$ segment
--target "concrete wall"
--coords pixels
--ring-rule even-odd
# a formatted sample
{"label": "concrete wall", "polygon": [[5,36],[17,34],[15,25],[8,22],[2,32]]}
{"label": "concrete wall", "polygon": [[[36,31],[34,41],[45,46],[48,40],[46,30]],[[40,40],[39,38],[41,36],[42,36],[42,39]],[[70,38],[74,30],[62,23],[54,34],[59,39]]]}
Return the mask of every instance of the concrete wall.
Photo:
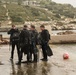
{"label": "concrete wall", "polygon": [[51,38],[50,43],[76,43],[76,34],[69,34],[71,35],[67,34],[69,35],[52,35]]}

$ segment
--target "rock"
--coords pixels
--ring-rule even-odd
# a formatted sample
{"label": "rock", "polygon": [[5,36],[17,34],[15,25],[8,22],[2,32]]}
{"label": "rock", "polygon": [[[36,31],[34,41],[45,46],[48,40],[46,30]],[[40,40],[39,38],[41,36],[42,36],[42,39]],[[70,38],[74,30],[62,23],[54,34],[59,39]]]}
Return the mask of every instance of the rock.
{"label": "rock", "polygon": [[60,32],[56,34],[59,35],[63,35],[72,34],[76,34],[76,33],[72,31],[68,31],[68,30],[64,32]]}
{"label": "rock", "polygon": [[8,44],[10,42],[7,40],[0,40],[0,44]]}
{"label": "rock", "polygon": [[0,62],[0,65],[2,65],[4,64]]}

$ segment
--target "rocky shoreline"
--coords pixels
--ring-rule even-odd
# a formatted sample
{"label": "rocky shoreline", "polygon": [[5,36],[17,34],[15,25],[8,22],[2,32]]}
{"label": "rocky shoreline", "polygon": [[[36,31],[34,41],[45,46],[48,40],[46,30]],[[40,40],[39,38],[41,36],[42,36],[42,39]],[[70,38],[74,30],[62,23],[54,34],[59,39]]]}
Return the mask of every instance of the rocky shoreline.
{"label": "rocky shoreline", "polygon": [[[28,25],[29,26],[30,25],[34,25],[38,27],[38,26],[43,25],[48,25],[46,26],[50,25],[51,26],[51,30],[76,30],[76,21],[74,24],[73,21],[42,21],[34,22],[36,21],[32,22],[34,21],[28,21],[27,23],[27,20],[24,24],[20,25],[16,25],[18,29],[19,28],[21,30],[23,26],[24,25]],[[9,30],[11,27],[12,26],[7,24],[5,25],[1,25],[0,30],[0,32],[4,32]]]}
{"label": "rocky shoreline", "polygon": [[[58,43],[62,43],[60,42],[62,41],[63,44],[65,41],[65,44],[66,43],[70,41],[70,44],[71,43],[75,41],[76,41],[76,39],[74,41],[73,38],[72,38],[73,36],[75,38],[76,33],[68,30],[75,30],[76,29],[76,25],[67,21],[67,22],[62,21],[64,22],[58,22],[52,21],[54,22],[49,21],[45,21],[33,22],[29,21],[31,22],[25,22],[25,25],[31,26],[29,25],[35,25],[38,31],[39,31],[40,27],[39,29],[40,25],[45,25],[48,30],[49,30],[49,31],[51,35],[51,30],[67,30],[64,32],[60,32],[55,35],[50,36],[52,37],[51,42],[53,39],[53,43],[57,41],[56,40],[54,42],[53,38],[53,36],[55,40],[56,39],[56,37],[58,41],[60,37],[61,40],[59,41],[58,42]],[[7,32],[11,27],[11,25],[8,25],[8,28],[6,24],[4,27],[4,25],[0,27],[0,32]],[[8,44],[9,42],[8,38],[2,38],[4,39],[0,41],[0,44]],[[23,25],[16,25],[19,30],[21,30],[23,27]],[[69,40],[69,41],[66,41],[67,39],[68,40],[68,36],[68,35],[72,35],[70,36],[72,39]],[[67,38],[66,40],[64,38],[66,37],[67,37]],[[63,39],[64,39],[64,41],[63,43]],[[74,36],[73,35],[74,33]],[[65,36],[65,35],[66,35],[67,36]],[[62,38],[62,36],[63,36],[63,37]]]}
{"label": "rocky shoreline", "polygon": [[72,34],[76,34],[76,32],[71,31],[67,30],[66,31],[57,33],[57,35],[65,35]]}
{"label": "rocky shoreline", "polygon": [[9,40],[7,39],[2,39],[4,40],[0,40],[0,45],[4,45],[9,44]]}

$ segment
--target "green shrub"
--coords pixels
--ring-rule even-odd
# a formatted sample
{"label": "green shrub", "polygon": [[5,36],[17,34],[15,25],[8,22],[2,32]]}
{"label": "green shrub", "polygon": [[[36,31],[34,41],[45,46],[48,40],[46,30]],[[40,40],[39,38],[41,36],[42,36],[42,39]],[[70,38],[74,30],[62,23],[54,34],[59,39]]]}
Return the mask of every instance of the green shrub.
{"label": "green shrub", "polygon": [[19,16],[14,16],[16,15],[12,16],[11,17],[12,22],[24,22],[23,18]]}
{"label": "green shrub", "polygon": [[6,10],[1,4],[0,7],[0,21],[5,21],[7,19],[6,14]]}

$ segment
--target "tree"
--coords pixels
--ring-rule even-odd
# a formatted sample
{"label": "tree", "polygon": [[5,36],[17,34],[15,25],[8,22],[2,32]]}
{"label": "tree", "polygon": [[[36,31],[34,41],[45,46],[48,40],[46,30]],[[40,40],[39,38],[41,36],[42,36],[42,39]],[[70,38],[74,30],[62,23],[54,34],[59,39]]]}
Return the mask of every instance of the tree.
{"label": "tree", "polygon": [[0,5],[2,3],[0,0]]}
{"label": "tree", "polygon": [[23,0],[18,0],[18,5],[21,5]]}

